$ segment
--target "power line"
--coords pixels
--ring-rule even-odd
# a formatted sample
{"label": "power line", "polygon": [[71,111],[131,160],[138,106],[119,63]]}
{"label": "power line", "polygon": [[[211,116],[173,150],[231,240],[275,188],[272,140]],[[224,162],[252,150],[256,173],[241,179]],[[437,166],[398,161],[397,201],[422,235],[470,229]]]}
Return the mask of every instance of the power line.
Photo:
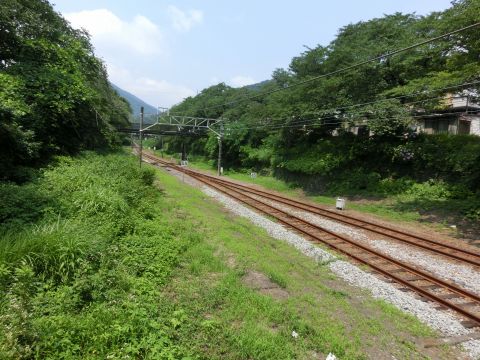
{"label": "power line", "polygon": [[[338,112],[349,108],[372,105],[373,104],[387,101],[396,100],[400,98],[405,98],[422,94],[434,93],[440,91],[446,90],[450,90],[456,88],[480,84],[480,81],[475,81],[473,82],[465,83],[447,87],[434,89],[433,90],[414,93],[409,95],[405,95],[392,98],[378,100],[369,102],[359,103],[343,107],[326,109],[322,110],[324,112]],[[318,117],[313,119],[305,120],[300,119],[292,123],[301,123],[322,120],[327,119],[336,119],[338,118],[332,115],[326,115],[328,116]],[[433,97],[421,100],[405,103],[401,105],[410,105],[415,104],[422,103],[435,100],[443,99],[445,97]],[[279,124],[267,124],[251,127],[241,127],[237,129],[254,129],[275,126],[279,126]],[[306,115],[313,116],[320,113],[320,110],[315,112],[305,112],[299,115],[292,117],[298,117]],[[286,118],[281,119],[266,119],[272,121],[287,121],[291,119]],[[288,125],[292,125],[291,121]]]}
{"label": "power line", "polygon": [[[310,126],[316,126],[331,125],[340,124],[353,120],[345,117],[341,119],[335,117],[329,116],[331,117],[317,118],[312,118],[290,123],[279,124],[261,125],[249,127],[237,127],[229,129],[231,130],[248,130],[271,129],[277,129],[297,127]],[[417,115],[409,115],[409,118],[416,118],[435,117],[448,115],[459,114],[459,112],[448,112],[444,113],[427,114]],[[400,119],[400,117],[395,117],[385,118],[378,117],[369,119],[365,118],[361,121],[368,122],[374,120]],[[471,114],[478,113],[480,110],[472,110],[468,111],[463,111],[462,114]],[[323,120],[336,120],[334,121],[324,121],[318,124],[318,122]]]}
{"label": "power line", "polygon": [[[368,105],[388,101],[401,99],[415,96],[420,95],[428,94],[429,93],[452,89],[460,87],[475,85],[480,84],[480,81],[472,81],[474,82],[465,83],[457,85],[448,86],[448,87],[439,88],[427,91],[420,91],[413,93],[405,95],[376,100],[368,102],[360,103],[355,104],[336,108],[336,110],[341,110],[353,107]],[[325,109],[323,110],[319,110],[316,112],[324,111],[328,111],[332,109]]]}
{"label": "power line", "polygon": [[[427,90],[420,91],[409,94],[366,102],[353,104],[340,107],[323,109],[308,112],[304,112],[300,114],[296,115],[292,115],[292,118],[299,117],[307,115],[312,116],[323,113],[328,112],[332,113],[351,108],[360,107],[380,103],[413,97],[419,95],[424,95],[437,92],[471,86],[480,84],[480,80],[478,81],[473,81],[455,85]],[[443,97],[437,97],[433,98],[429,98],[417,101],[405,103],[402,105],[408,105],[425,102],[433,100],[443,99]],[[245,129],[253,129],[262,127],[277,126],[279,124],[273,124],[269,125],[265,124],[266,125],[260,125],[256,127],[248,127]],[[290,119],[285,118],[277,119],[268,118],[264,120],[275,121],[285,121]],[[315,120],[328,119],[335,118],[334,116],[328,115],[330,116],[312,119]],[[303,122],[310,121],[312,120],[298,120],[298,122]]]}
{"label": "power line", "polygon": [[[350,108],[372,105],[372,104],[390,101],[405,98],[448,90],[480,84],[480,81],[469,82],[445,87],[422,91],[410,94],[367,102],[354,104],[346,106],[321,110],[308,113],[304,112],[296,117],[307,115],[307,114],[311,116],[324,112],[338,112]],[[320,125],[327,125],[341,123],[346,121],[345,117],[340,122],[336,116],[328,115],[329,116],[317,117],[310,119],[299,119],[295,121],[283,124],[268,124],[253,126],[243,126],[232,128],[236,130],[247,130],[264,129],[268,128],[275,129],[294,127],[308,125],[311,123],[323,120],[337,120],[334,122],[324,122]],[[404,103],[403,105],[411,105],[435,100],[444,99],[443,95],[442,97],[433,97],[421,100]],[[269,119],[269,121],[286,121],[291,120],[286,118],[278,119]],[[348,113],[345,115],[353,115]]]}
{"label": "power line", "polygon": [[208,109],[223,107],[254,99],[260,97],[286,90],[324,78],[354,69],[375,61],[383,60],[398,54],[436,41],[467,30],[471,29],[480,25],[480,21],[476,23],[439,36],[414,44],[404,48],[398,49],[388,53],[348,66],[317,76],[295,83],[286,87],[281,87],[254,95],[235,100],[221,104],[202,108],[203,112]]}
{"label": "power line", "polygon": [[[266,131],[271,131],[280,129],[295,128],[304,128],[318,126],[318,127],[328,125],[340,125],[346,123],[345,119],[328,122],[326,122],[319,124],[313,124],[313,120],[314,121],[318,119],[309,119],[310,123],[302,124],[285,125],[272,126]],[[429,114],[409,116],[412,118],[428,118],[446,116],[457,114],[460,114],[457,112],[447,112],[449,113],[433,114]],[[362,119],[362,123],[357,125],[357,126],[361,125],[365,125],[369,122],[373,120],[393,120],[404,119],[401,117],[389,117],[370,119]],[[462,114],[475,114],[479,112],[475,110],[470,111],[462,112]],[[235,128],[234,130],[243,130],[246,128]],[[254,127],[250,129],[255,129]]]}
{"label": "power line", "polygon": [[[409,94],[399,96],[376,100],[368,102],[358,103],[335,108],[321,109],[316,111],[304,112],[300,114],[296,115],[292,115],[292,118],[307,115],[307,114],[311,116],[325,112],[337,112],[350,108],[365,106],[394,100],[403,99],[419,95],[424,95],[437,92],[475,85],[480,84],[480,81],[473,81],[470,82],[433,89],[420,91]],[[404,103],[403,105],[409,105],[417,103],[421,103],[433,100],[443,99],[443,97],[436,97],[434,98],[430,98],[413,102]],[[285,118],[280,119],[278,118],[276,119],[268,118],[266,120],[272,121],[276,121],[289,120]],[[332,115],[327,117],[319,118],[314,120],[334,118]],[[267,127],[270,125],[259,125],[258,127]],[[257,127],[249,127],[245,129],[253,129]],[[307,120],[298,120],[304,122]],[[273,126],[277,126],[277,124],[272,124]]]}

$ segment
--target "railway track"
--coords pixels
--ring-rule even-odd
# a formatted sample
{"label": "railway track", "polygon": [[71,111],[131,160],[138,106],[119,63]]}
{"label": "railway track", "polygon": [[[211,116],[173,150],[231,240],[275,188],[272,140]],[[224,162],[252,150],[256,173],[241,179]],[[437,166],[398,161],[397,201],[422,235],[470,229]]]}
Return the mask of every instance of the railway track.
{"label": "railway track", "polygon": [[[400,230],[345,214],[340,214],[334,211],[322,208],[320,206],[296,200],[270,192],[257,189],[197,172],[181,168],[179,170],[191,175],[200,176],[222,184],[231,188],[254,194],[291,207],[300,210],[305,211],[351,226],[355,227],[385,236],[391,239],[424,249],[435,254],[447,257],[454,261],[480,267],[480,253],[472,250],[451,245]],[[172,164],[162,160],[164,165],[172,166]]]}
{"label": "railway track", "polygon": [[[260,190],[246,186],[212,177],[207,176],[224,185],[238,190],[247,192],[288,206],[296,209],[308,212],[351,226],[381,235],[397,241],[411,245],[433,253],[447,257],[459,263],[466,263],[475,266],[480,267],[480,254],[472,250],[455,246],[430,239],[411,233],[385,226],[381,224],[375,223],[346,214],[340,214],[334,211],[322,208],[322,207],[288,198],[277,194]],[[205,176],[203,173],[198,176]]]}
{"label": "railway track", "polygon": [[[333,232],[316,224],[303,219],[260,199],[259,196],[269,200],[324,216],[320,211],[326,211],[329,218],[334,219],[334,215],[319,207],[267,192],[259,190],[183,168],[170,163],[152,155],[143,153],[143,156],[154,163],[173,168],[183,172],[214,189],[262,213],[274,218],[279,222],[291,228],[312,240],[323,244],[349,257],[359,263],[367,265],[375,272],[401,285],[402,289],[415,291],[422,299],[433,301],[461,315],[468,320],[463,323],[468,327],[480,327],[480,296],[448,281],[443,280],[431,274],[379,252],[374,249],[347,237]],[[348,216],[346,220],[336,220],[357,227],[365,228],[363,224],[353,223],[357,220],[368,224],[367,231],[371,227],[378,231],[386,231],[382,235],[400,237],[399,241],[410,242],[418,236],[391,229],[383,230],[384,226],[368,222]],[[448,246],[440,249],[440,243],[430,239],[426,239],[425,243],[432,241],[435,245],[436,249],[430,251],[439,253],[451,251],[455,260],[478,266],[478,263],[472,263],[479,255],[472,252],[463,253],[463,249],[454,247],[453,251]],[[373,227],[378,225],[381,230]],[[463,260],[464,255],[469,261]],[[422,248],[428,245],[423,244]],[[331,212],[336,215],[342,215]]]}

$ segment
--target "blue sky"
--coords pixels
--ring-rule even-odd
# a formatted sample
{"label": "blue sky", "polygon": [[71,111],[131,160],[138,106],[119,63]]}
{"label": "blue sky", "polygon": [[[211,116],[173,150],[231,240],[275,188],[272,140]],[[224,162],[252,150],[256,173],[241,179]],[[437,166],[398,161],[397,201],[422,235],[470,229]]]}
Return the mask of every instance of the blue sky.
{"label": "blue sky", "polygon": [[305,50],[304,46],[312,47],[318,44],[326,45],[332,40],[341,26],[396,12],[423,14],[446,9],[450,6],[450,0],[339,0],[335,1],[307,0],[286,1],[278,0],[253,0],[231,1],[209,0],[200,1],[188,0],[177,1],[149,0],[124,1],[114,0],[55,0],[55,7],[76,27],[83,27],[91,33],[97,56],[105,60],[111,81],[155,106],[170,106],[206,87],[221,82],[234,86],[240,86],[268,79],[276,68],[287,67],[292,57]]}

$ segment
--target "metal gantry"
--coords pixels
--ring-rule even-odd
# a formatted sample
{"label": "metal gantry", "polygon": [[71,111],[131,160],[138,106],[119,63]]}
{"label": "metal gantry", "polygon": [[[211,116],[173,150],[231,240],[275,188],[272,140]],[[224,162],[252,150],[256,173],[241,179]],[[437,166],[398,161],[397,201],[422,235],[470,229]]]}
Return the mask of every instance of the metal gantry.
{"label": "metal gantry", "polygon": [[148,130],[156,126],[165,126],[176,127],[180,131],[184,128],[190,128],[193,130],[208,130],[214,132],[218,137],[221,134],[212,127],[215,125],[219,124],[224,121],[221,117],[216,119],[212,118],[195,117],[180,115],[176,115],[170,114],[170,110],[163,108],[159,108],[159,112],[157,114],[157,121],[154,123],[144,128],[143,131]]}
{"label": "metal gantry", "polygon": [[[147,126],[148,127],[143,128],[143,106],[141,109],[141,117],[140,126],[138,131],[140,136],[140,142],[141,142],[143,135],[146,131],[151,131],[155,127],[176,127],[178,131],[172,131],[169,135],[180,135],[185,134],[184,128],[189,129],[189,132],[193,134],[199,131],[210,131],[216,135],[218,140],[218,147],[219,151],[218,156],[218,175],[220,176],[224,170],[221,165],[222,151],[222,144],[224,133],[224,129],[223,125],[224,119],[220,118],[215,119],[211,118],[196,117],[170,114],[169,109],[163,108],[158,108],[157,117],[156,122]],[[213,128],[216,125],[220,127],[217,129]],[[141,157],[141,149],[140,151],[140,159]],[[140,150],[142,145],[140,144]]]}

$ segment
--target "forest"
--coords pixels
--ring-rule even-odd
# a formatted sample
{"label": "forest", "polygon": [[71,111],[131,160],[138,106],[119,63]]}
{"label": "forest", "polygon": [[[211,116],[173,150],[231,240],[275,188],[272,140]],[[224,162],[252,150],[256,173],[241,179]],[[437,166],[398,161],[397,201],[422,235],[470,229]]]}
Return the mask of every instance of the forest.
{"label": "forest", "polygon": [[131,110],[127,102],[112,89],[108,81],[105,65],[95,55],[87,32],[73,29],[63,17],[56,13],[49,2],[45,0],[3,0],[0,9],[0,180],[26,181],[31,178],[33,169],[46,164],[54,155],[74,154],[87,149],[107,149],[118,145],[120,140],[116,132],[116,126],[127,125]]}
{"label": "forest", "polygon": [[[447,10],[423,16],[399,13],[344,26],[330,44],[315,46],[294,57],[287,69],[276,69],[269,80],[253,86],[233,88],[223,83],[207,88],[172,108],[170,112],[184,115],[224,119],[223,166],[228,169],[266,173],[312,191],[346,195],[364,192],[376,195],[402,193],[419,182],[441,187],[439,192],[451,199],[477,199],[480,186],[480,137],[471,135],[422,135],[415,131],[417,118],[426,114],[448,112],[445,95],[470,93],[472,103],[478,100],[480,69],[480,34],[476,28],[470,29],[393,56],[382,58],[384,54],[439,36],[480,21],[480,0],[458,0]],[[213,166],[216,162],[218,147],[217,135],[210,133],[202,137],[163,137],[166,152],[179,153],[184,145],[191,157],[203,157]],[[331,72],[376,57],[381,59],[350,71],[309,81]],[[348,131],[348,126],[366,124],[372,136],[357,136]],[[479,217],[478,200],[471,200],[463,212],[474,218]]]}

